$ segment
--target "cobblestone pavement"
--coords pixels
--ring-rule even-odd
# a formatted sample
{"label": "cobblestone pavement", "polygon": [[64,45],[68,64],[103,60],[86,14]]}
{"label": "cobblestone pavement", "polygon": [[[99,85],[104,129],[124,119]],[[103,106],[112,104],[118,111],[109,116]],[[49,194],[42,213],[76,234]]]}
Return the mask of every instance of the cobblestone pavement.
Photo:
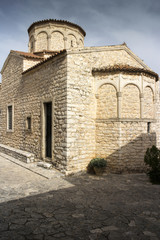
{"label": "cobblestone pavement", "polygon": [[[44,170],[41,173],[36,166],[29,167],[24,164],[17,166],[18,162],[10,160],[0,156],[0,240],[48,240],[52,239],[77,240],[101,240],[105,239],[112,240],[156,240],[160,239],[160,185],[154,185],[150,184],[145,174],[130,174],[115,175],[111,174],[100,177],[89,175],[64,177],[58,172],[54,170]],[[51,177],[46,178],[47,174]]]}

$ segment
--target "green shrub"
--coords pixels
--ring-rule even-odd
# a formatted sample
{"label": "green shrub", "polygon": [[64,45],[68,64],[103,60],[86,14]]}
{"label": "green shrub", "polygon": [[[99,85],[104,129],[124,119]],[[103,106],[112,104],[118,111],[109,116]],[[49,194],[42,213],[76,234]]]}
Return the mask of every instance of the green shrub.
{"label": "green shrub", "polygon": [[160,183],[160,151],[157,147],[153,145],[152,148],[148,148],[146,152],[144,157],[144,161],[147,166],[148,164],[150,168],[149,169],[147,173],[149,175],[150,179],[151,182],[156,184]]}
{"label": "green shrub", "polygon": [[105,159],[103,158],[93,158],[90,162],[87,167],[87,171],[90,173],[94,173],[94,167],[101,168],[105,168],[107,165],[107,163]]}

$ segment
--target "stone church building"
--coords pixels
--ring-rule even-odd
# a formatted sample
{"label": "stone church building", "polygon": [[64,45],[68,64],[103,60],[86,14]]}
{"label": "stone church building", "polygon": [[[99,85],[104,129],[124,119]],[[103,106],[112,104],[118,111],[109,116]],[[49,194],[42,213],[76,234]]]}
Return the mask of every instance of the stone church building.
{"label": "stone church building", "polygon": [[29,38],[29,52],[11,50],[1,70],[2,80],[0,87],[0,152],[6,153],[27,162],[40,160],[52,162],[55,167],[67,174],[85,169],[90,160],[95,157],[105,157],[108,163],[108,169],[113,172],[133,171],[138,172],[144,170],[144,154],[147,148],[153,145],[160,146],[159,131],[160,124],[159,117],[159,76],[152,70],[124,44],[99,47],[84,47],[85,32],[79,25],[66,21],[49,19],[32,23],[28,30]]}

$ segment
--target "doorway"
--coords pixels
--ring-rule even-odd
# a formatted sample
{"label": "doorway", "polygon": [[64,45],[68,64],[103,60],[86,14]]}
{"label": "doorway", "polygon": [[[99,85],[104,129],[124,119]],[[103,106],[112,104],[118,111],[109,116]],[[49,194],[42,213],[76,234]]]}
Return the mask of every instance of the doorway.
{"label": "doorway", "polygon": [[45,115],[45,157],[50,158],[52,158],[52,102],[46,102],[48,103],[44,103]]}

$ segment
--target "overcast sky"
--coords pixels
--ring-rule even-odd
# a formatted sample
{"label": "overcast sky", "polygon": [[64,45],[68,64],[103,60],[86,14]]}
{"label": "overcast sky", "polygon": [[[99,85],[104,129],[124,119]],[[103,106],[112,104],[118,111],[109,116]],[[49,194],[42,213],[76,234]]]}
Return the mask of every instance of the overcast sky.
{"label": "overcast sky", "polygon": [[86,32],[85,46],[102,46],[120,44],[126,42],[129,48],[157,73],[160,74],[160,0],[13,0],[0,0],[0,69],[2,68],[3,64],[11,49],[13,50],[28,51],[28,35],[27,30],[30,25],[35,21],[46,19],[57,19],[68,20],[81,26]]}

